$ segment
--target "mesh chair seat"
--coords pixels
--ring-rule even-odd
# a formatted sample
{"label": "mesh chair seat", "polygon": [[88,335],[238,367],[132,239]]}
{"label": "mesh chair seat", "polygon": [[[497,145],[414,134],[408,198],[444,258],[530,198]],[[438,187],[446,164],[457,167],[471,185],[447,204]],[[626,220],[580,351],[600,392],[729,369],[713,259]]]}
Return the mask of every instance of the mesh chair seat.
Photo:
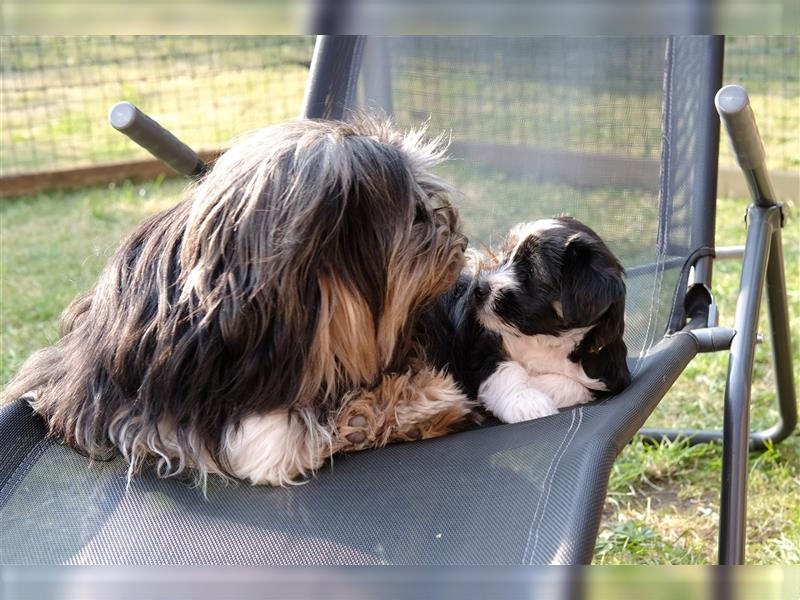
{"label": "mesh chair seat", "polygon": [[0,469],[0,564],[228,564],[303,565],[348,564],[457,565],[570,564],[591,562],[609,475],[615,457],[696,352],[696,343],[690,333],[680,333],[654,347],[631,387],[618,396],[527,423],[498,425],[422,442],[404,444],[338,457],[307,484],[283,488],[253,487],[243,484],[224,485],[212,476],[207,493],[174,479],[159,479],[149,473],[126,484],[126,466],[121,459],[89,465],[87,459],[43,436],[44,424],[20,401],[1,410],[2,438],[25,452]]}

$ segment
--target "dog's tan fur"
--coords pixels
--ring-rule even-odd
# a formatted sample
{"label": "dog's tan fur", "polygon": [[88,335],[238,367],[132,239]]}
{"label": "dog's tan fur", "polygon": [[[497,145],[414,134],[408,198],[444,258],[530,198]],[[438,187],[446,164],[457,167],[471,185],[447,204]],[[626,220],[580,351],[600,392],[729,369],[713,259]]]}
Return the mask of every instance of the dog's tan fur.
{"label": "dog's tan fur", "polygon": [[335,418],[334,431],[334,449],[338,452],[346,452],[384,446],[390,443],[410,441],[439,437],[463,427],[474,414],[472,404],[463,400],[463,393],[449,375],[427,368],[403,373],[384,376],[378,386],[370,390],[358,391],[349,395]]}

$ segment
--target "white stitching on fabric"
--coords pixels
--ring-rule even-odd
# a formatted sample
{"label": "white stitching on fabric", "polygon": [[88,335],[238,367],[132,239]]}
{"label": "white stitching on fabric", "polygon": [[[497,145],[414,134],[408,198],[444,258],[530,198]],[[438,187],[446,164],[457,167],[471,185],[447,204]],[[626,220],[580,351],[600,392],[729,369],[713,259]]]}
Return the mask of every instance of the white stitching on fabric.
{"label": "white stitching on fabric", "polygon": [[[537,502],[530,526],[525,548],[523,555],[522,564],[529,564],[528,559],[534,529],[541,504],[547,490],[548,494],[552,482],[548,487],[548,481],[551,481],[551,477],[554,473],[554,465],[566,441],[573,429],[576,419],[576,413],[582,414],[582,409],[580,406],[577,410],[573,410],[571,423],[550,463],[542,486],[542,491]],[[542,514],[545,511],[543,506]]]}
{"label": "white stitching on fabric", "polygon": [[572,432],[567,443],[560,452],[548,484],[545,500],[539,518],[539,523],[536,527],[536,534],[532,551],[528,565],[534,564],[534,559],[536,555],[541,527],[541,522],[543,521],[552,488],[552,485],[560,463],[563,458],[581,426],[583,415],[583,407],[577,408],[578,416],[578,421],[576,427]]}

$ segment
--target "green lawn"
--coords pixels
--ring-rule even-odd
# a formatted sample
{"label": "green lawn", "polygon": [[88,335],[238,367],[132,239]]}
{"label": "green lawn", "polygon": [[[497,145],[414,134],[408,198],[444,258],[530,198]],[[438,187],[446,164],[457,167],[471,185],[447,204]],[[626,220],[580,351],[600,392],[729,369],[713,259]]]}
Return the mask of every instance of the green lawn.
{"label": "green lawn", "polygon": [[[177,179],[137,186],[131,185],[47,194],[0,203],[0,382],[5,383],[30,352],[57,339],[57,316],[74,295],[90,286],[122,236],[144,217],[177,202],[184,184]],[[718,495],[721,454],[718,446],[689,447],[680,443],[650,447],[635,442],[625,449],[615,465],[595,557],[595,563],[713,563],[716,559],[716,531],[719,507]],[[748,509],[748,563],[800,563],[800,436],[796,435],[762,455],[752,457]],[[694,427],[719,427],[727,356],[720,354],[698,356],[651,418],[650,425]],[[800,380],[798,342],[800,331],[800,232],[797,219],[790,218],[784,233],[794,344],[795,377]],[[755,427],[771,423],[775,416],[768,338],[758,351],[752,418]],[[718,208],[718,245],[743,244],[745,233],[742,218],[746,203],[745,199],[722,199]],[[715,270],[715,291],[722,313],[722,324],[731,324],[738,282],[738,264],[734,261],[717,263]],[[476,210],[467,203],[463,212]]]}
{"label": "green lawn", "polygon": [[[651,447],[635,443],[628,446],[615,464],[601,532],[596,549],[595,562],[600,563],[665,562],[688,563],[707,563],[716,561],[716,540],[719,511],[719,484],[721,464],[721,447],[717,445],[688,447],[684,442]],[[800,436],[796,431],[788,440],[760,455],[751,455],[748,501],[748,564],[800,563]],[[694,359],[648,421],[648,426],[708,428],[721,428],[724,385],[727,371],[727,354],[702,354]],[[792,212],[797,208],[789,205],[790,217],[783,232],[793,349],[795,383],[800,381],[800,227]],[[766,339],[757,351],[752,396],[751,426],[758,428],[772,425],[777,419],[767,316],[763,314],[759,326]],[[741,265],[736,261],[722,261],[715,264],[714,293],[720,308],[722,325],[732,325]],[[724,199],[719,203],[716,245],[743,244],[745,239],[743,218],[746,200]]]}

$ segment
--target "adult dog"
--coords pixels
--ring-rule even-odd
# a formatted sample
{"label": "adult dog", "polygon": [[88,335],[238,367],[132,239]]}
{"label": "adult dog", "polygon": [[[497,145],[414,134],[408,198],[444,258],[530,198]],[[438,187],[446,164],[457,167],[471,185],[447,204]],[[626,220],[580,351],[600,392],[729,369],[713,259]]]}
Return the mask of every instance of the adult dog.
{"label": "adult dog", "polygon": [[314,472],[332,452],[401,440],[434,437],[462,426],[474,407],[449,376],[428,366],[413,334],[417,315],[457,281],[466,244],[446,183],[430,172],[443,155],[441,143],[424,141],[421,131],[400,135],[385,123],[364,119],[354,123],[303,121],[273,126],[249,136],[225,153],[179,204],[143,222],[121,245],[90,292],[76,299],[65,313],[60,342],[31,356],[5,392],[12,399],[28,394],[32,407],[47,420],[51,434],[95,458],[118,452],[129,462],[129,478],[148,463],[162,476],[192,473],[200,485],[213,472],[261,484],[283,485]]}

